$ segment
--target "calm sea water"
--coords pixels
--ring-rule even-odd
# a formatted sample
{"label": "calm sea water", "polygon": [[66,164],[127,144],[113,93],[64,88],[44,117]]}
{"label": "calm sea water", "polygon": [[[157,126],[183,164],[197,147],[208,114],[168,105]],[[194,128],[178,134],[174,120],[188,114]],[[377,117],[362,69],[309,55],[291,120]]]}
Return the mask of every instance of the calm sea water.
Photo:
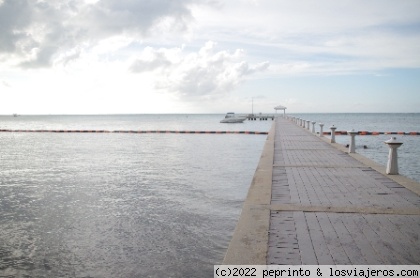
{"label": "calm sea water", "polygon": [[[250,184],[266,138],[264,135],[158,134],[0,133],[0,277],[212,277],[213,265],[221,262],[239,216],[242,204]],[[117,115],[113,116],[0,116],[0,128],[21,129],[193,130],[235,130],[268,131],[273,121],[246,121],[242,124],[219,124],[222,115]],[[339,130],[420,131],[420,114],[308,114],[300,116],[309,120],[325,122],[326,127],[335,123]],[[399,150],[401,172],[419,181],[420,136],[397,136],[405,143]],[[381,163],[386,164],[387,146],[382,142],[390,136],[358,136],[357,151]],[[345,144],[348,136],[338,136],[337,140]]]}
{"label": "calm sea water", "polygon": [[[239,216],[241,208],[260,156],[266,136],[262,135],[206,134],[110,134],[0,133],[0,277],[212,277],[213,265],[221,262]],[[175,130],[268,130],[272,122],[246,122],[242,124],[219,124],[222,115],[132,115],[126,116],[38,116],[0,117],[0,128],[42,129]]]}

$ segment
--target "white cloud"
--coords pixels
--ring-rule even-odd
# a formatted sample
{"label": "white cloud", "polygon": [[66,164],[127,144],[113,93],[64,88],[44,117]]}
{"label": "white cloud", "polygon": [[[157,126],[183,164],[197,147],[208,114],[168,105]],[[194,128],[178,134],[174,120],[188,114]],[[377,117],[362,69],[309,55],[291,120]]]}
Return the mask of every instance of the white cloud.
{"label": "white cloud", "polygon": [[[195,14],[199,15],[201,19],[199,23],[202,32],[195,34],[204,39],[209,33],[218,37],[217,41],[221,43],[239,46],[247,50],[250,55],[264,59],[265,55],[270,55],[271,70],[279,68],[278,74],[284,74],[283,69],[289,65],[306,64],[306,70],[300,69],[299,74],[314,73],[351,73],[355,71],[378,70],[386,68],[420,67],[420,57],[416,54],[420,40],[419,32],[420,20],[420,1],[410,1],[398,2],[377,0],[371,1],[356,1],[352,0],[338,1],[327,0],[313,1],[237,1],[224,2],[223,8],[211,10],[200,7],[196,7]],[[289,74],[296,73],[294,66]],[[224,26],[218,23],[225,22]]]}
{"label": "white cloud", "polygon": [[189,22],[192,18],[189,8],[190,0],[157,0],[151,1],[119,0],[85,1],[81,0],[51,1],[5,0],[0,5],[0,55],[9,59],[13,58],[15,63],[27,68],[47,67],[51,66],[54,57],[75,48],[93,46],[102,41],[123,36],[128,37],[131,41],[140,40],[151,36],[158,31],[161,35],[181,32],[187,28]]}
{"label": "white cloud", "polygon": [[[0,79],[0,88],[40,103],[39,107],[50,101],[57,102],[48,106],[65,108],[65,103],[56,106],[62,95],[70,104],[86,100],[86,107],[95,107],[95,99],[104,99],[102,109],[118,107],[125,113],[124,104],[141,103],[141,111],[152,111],[158,107],[194,107],[193,102],[207,103],[210,111],[219,105],[224,109],[233,104],[245,109],[252,95],[269,95],[263,103],[270,106],[281,104],[281,96],[285,104],[304,109],[313,109],[309,103],[309,97],[301,97],[307,90],[321,94],[326,87],[317,82],[314,88],[305,87],[305,82],[291,82],[287,90],[277,90],[288,80],[298,78],[345,76],[362,76],[368,74],[383,74],[390,69],[416,70],[420,68],[420,57],[417,53],[420,42],[420,0],[395,1],[391,0],[330,0],[274,1],[252,0],[64,0],[57,1],[39,0],[0,0]],[[411,94],[417,91],[415,77],[404,83]],[[338,92],[348,92],[344,85],[327,83]],[[0,103],[16,101],[17,106],[21,99],[0,99]],[[329,103],[340,102],[340,98],[328,98]],[[322,107],[337,107],[332,104],[326,104]]]}
{"label": "white cloud", "polygon": [[[158,69],[164,69],[172,65],[173,62],[169,59],[168,55],[171,50],[165,49],[155,49],[151,47],[146,47],[141,56],[141,57],[135,60],[130,67],[130,71],[137,73],[151,71]],[[178,52],[178,48],[174,51]]]}
{"label": "white cloud", "polygon": [[142,54],[149,57],[137,59],[131,66],[131,70],[135,72],[152,71],[160,71],[156,75],[156,87],[161,91],[174,93],[181,98],[189,100],[200,98],[208,99],[216,96],[225,95],[232,91],[250,75],[259,72],[263,71],[268,68],[269,63],[265,62],[254,65],[250,65],[243,59],[245,58],[243,50],[238,49],[233,52],[225,51],[216,51],[216,43],[209,41],[197,52],[185,53],[178,48],[174,50],[158,49],[149,48]]}
{"label": "white cloud", "polygon": [[2,79],[0,85],[4,86],[2,87],[10,88],[11,86],[7,81],[3,80]]}
{"label": "white cloud", "polygon": [[57,59],[66,62],[65,55],[71,60],[76,59],[83,49],[93,47],[102,48],[103,53],[122,49],[108,49],[114,40],[125,40],[125,46],[135,41],[151,45],[164,43],[170,47],[195,40],[211,40],[219,42],[224,47],[230,45],[245,49],[252,55],[261,55],[260,60],[268,60],[260,50],[266,48],[270,52],[279,54],[273,59],[269,59],[274,67],[284,68],[283,64],[308,63],[308,68],[319,68],[310,58],[330,54],[328,66],[337,68],[330,71],[339,71],[348,68],[348,60],[359,61],[362,69],[366,67],[416,67],[420,65],[420,58],[415,54],[420,40],[416,30],[409,34],[400,31],[419,24],[420,1],[393,2],[380,0],[368,1],[343,0],[339,2],[330,0],[310,1],[260,1],[238,0],[224,2],[220,1],[164,0],[147,1],[129,0],[109,0],[95,1],[80,0],[48,1],[4,0],[0,5],[0,59],[6,59],[9,63],[31,68],[50,67]]}

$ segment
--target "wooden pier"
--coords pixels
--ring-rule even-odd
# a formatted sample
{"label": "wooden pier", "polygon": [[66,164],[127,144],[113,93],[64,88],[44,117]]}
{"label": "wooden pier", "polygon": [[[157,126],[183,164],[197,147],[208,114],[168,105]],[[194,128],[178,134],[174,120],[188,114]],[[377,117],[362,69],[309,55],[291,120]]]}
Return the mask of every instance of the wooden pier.
{"label": "wooden pier", "polygon": [[315,265],[324,264],[359,265],[420,264],[420,184],[410,179],[397,175],[385,175],[385,166],[379,165],[358,154],[349,154],[343,146],[329,143],[329,138],[318,137],[307,130],[281,117],[277,117],[270,131],[232,239],[222,264],[239,265],[264,265],[268,264],[285,265]]}

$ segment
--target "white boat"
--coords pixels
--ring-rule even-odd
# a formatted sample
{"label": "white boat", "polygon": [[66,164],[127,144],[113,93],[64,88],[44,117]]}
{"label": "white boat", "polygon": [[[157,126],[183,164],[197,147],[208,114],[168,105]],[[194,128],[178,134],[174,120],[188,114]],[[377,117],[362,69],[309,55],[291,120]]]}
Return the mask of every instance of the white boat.
{"label": "white boat", "polygon": [[237,117],[234,112],[229,112],[224,116],[226,117],[219,122],[222,123],[241,123],[245,121],[246,119],[246,117]]}

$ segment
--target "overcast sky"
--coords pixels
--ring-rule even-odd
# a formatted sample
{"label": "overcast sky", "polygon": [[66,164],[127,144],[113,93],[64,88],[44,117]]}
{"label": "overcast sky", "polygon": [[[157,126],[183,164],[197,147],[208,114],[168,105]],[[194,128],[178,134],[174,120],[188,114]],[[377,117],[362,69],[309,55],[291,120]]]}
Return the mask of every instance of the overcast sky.
{"label": "overcast sky", "polygon": [[279,105],[286,106],[289,113],[314,112],[420,112],[420,0],[414,0],[227,0],[0,0],[0,114],[104,114],[127,113],[224,113],[229,111],[249,113],[254,103],[254,112],[274,112],[273,107]]}

